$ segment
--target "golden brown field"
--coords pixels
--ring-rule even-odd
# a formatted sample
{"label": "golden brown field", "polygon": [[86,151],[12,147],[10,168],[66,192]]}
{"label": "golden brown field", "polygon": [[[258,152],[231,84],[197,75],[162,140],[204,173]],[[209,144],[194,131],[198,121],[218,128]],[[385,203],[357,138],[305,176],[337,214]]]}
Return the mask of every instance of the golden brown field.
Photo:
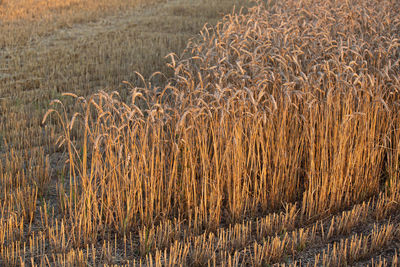
{"label": "golden brown field", "polygon": [[[321,1],[317,0],[248,1],[161,1],[141,7],[139,1],[78,1],[50,4],[33,12],[25,9],[35,1],[15,1],[15,6],[0,4],[1,21],[0,30],[13,38],[0,37],[0,134],[3,140],[0,144],[0,266],[97,266],[101,265],[152,266],[398,266],[400,242],[400,17],[399,1],[355,0]],[[251,7],[232,12],[232,5]],[[221,12],[228,14],[216,24]],[[39,20],[35,14],[44,14]]]}

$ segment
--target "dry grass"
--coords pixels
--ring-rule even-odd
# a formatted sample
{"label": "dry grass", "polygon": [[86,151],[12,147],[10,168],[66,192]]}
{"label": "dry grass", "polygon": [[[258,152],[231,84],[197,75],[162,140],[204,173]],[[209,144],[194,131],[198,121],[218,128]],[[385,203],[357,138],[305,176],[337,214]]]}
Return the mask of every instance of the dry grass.
{"label": "dry grass", "polygon": [[[7,154],[2,164],[0,226],[0,263],[11,266],[20,264],[61,265],[77,265],[216,266],[314,265],[333,266],[351,265],[396,266],[398,261],[400,190],[399,182],[400,146],[400,87],[399,72],[400,42],[398,38],[400,27],[399,4],[395,1],[286,1],[257,2],[249,11],[228,15],[214,27],[205,27],[199,36],[189,42],[182,56],[169,54],[169,65],[173,75],[167,80],[159,73],[130,76],[133,84],[125,83],[130,91],[92,93],[95,87],[84,93],[86,83],[82,76],[65,72],[65,84],[80,85],[80,89],[52,101],[43,119],[49,127],[42,137],[48,144],[57,143],[66,153],[65,168],[52,166],[51,157],[46,158],[43,145],[36,148],[27,137],[7,134]],[[86,77],[102,79],[112,85],[125,78],[117,60],[110,74],[102,66],[99,73],[86,71]],[[176,16],[192,11],[177,4],[169,9]],[[57,183],[51,183],[51,170],[58,170]],[[28,143],[30,149],[12,150],[15,140],[21,149]],[[159,66],[146,58],[146,67]],[[86,86],[103,85],[89,80]],[[59,77],[49,81],[61,86]],[[120,35],[113,33],[109,40],[118,39]],[[81,61],[82,50],[75,55]],[[119,47],[119,55],[127,51]]]}

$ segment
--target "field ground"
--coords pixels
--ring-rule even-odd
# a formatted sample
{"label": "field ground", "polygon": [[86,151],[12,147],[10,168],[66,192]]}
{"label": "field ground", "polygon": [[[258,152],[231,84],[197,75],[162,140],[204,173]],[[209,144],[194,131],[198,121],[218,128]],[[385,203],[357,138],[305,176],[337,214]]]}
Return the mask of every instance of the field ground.
{"label": "field ground", "polygon": [[[165,56],[172,52],[181,53],[189,39],[199,32],[206,22],[215,23],[225,13],[230,12],[236,1],[182,1],[149,1],[154,3],[138,9],[136,5],[139,1],[88,1],[93,14],[89,15],[86,7],[82,12],[83,1],[66,1],[67,4],[57,1],[61,7],[42,10],[48,19],[35,21],[28,15],[19,15],[28,21],[23,20],[7,22],[7,15],[0,24],[0,31],[8,33],[0,36],[0,113],[2,117],[0,133],[5,142],[16,148],[41,147],[44,141],[36,137],[34,141],[26,136],[40,136],[41,130],[38,126],[50,100],[60,96],[60,92],[72,92],[82,95],[88,95],[101,89],[120,89],[123,81],[135,82],[137,78],[134,72],[137,71],[147,77],[156,70],[167,72]],[[36,1],[18,1],[26,9],[36,5]],[[25,14],[23,9],[16,14]],[[3,140],[0,149],[4,149]],[[115,6],[123,6],[115,10]]]}
{"label": "field ground", "polygon": [[[0,266],[76,266],[121,265],[174,266],[398,266],[400,242],[400,82],[398,74],[400,70],[400,15],[396,12],[400,7],[396,1],[328,1],[306,0],[260,1],[257,6],[238,15],[232,11],[233,6],[255,6],[247,1],[177,0],[132,1],[112,0],[35,0],[0,0]],[[151,77],[156,70],[165,74]],[[203,28],[205,23],[218,26]],[[178,55],[166,58],[171,53]]]}

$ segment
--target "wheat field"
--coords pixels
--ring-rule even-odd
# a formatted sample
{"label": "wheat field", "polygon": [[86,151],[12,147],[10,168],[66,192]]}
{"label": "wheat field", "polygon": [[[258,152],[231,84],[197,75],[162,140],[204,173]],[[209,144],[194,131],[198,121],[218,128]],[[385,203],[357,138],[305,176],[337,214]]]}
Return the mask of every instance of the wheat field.
{"label": "wheat field", "polygon": [[[4,33],[26,26],[19,37],[1,40],[0,92],[1,142],[0,153],[0,265],[13,266],[399,266],[400,239],[400,2],[388,0],[331,0],[220,2],[161,1],[143,6],[137,1],[90,1],[84,6],[80,0],[40,11],[46,19],[37,21],[32,12],[21,11],[27,1],[16,1],[15,12],[5,16]],[[29,29],[35,23],[44,24],[36,32]]]}

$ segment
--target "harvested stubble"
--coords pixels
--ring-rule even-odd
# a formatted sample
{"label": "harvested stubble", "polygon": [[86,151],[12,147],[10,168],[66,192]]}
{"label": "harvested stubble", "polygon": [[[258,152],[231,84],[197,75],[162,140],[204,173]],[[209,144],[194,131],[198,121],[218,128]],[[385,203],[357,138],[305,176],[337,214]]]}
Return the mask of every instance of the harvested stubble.
{"label": "harvested stubble", "polygon": [[67,91],[86,96],[97,92],[100,88],[106,90],[119,88],[125,92],[129,91],[120,83],[124,80],[135,81],[134,70],[139,71],[147,78],[156,70],[167,71],[164,56],[172,51],[178,53],[183,51],[189,38],[198,33],[206,22],[215,25],[224,13],[231,12],[233,5],[245,5],[247,0],[202,0],[198,1],[188,0],[72,0],[65,1],[52,0],[15,0],[4,2],[0,7],[0,151],[1,155],[11,147],[17,151],[35,149],[42,149],[47,153],[57,137],[53,125],[47,124],[45,128],[39,126],[50,100],[61,97],[61,93]]}
{"label": "harvested stubble", "polygon": [[[400,239],[398,211],[399,207],[400,121],[399,40],[400,24],[399,5],[398,1],[287,1],[259,3],[246,14],[230,15],[214,28],[204,28],[200,36],[189,44],[182,58],[171,55],[171,66],[176,74],[166,87],[158,87],[146,82],[143,88],[133,86],[130,102],[123,102],[116,94],[98,93],[86,99],[69,94],[76,102],[76,113],[72,115],[65,111],[63,102],[55,100],[53,105],[62,107],[49,110],[44,119],[53,114],[60,122],[63,133],[59,140],[67,149],[70,182],[58,186],[60,219],[40,209],[43,229],[52,229],[32,238],[29,254],[45,253],[44,263],[89,264],[177,265],[264,266],[268,264],[297,265],[307,264],[336,266],[363,263],[382,266],[398,264],[396,247]],[[4,262],[10,263],[28,260],[28,249],[21,251],[22,234],[11,230],[23,228],[18,218],[6,226],[0,237],[8,243],[0,251]],[[385,252],[384,257],[376,257],[381,250]]]}
{"label": "harvested stubble", "polygon": [[146,3],[160,3],[164,0],[153,0],[149,1],[137,0],[129,0],[125,1],[115,0],[63,0],[65,1],[55,0],[51,1],[45,0],[5,0],[3,4],[0,0],[0,27],[2,34],[0,37],[0,48],[11,44],[16,46],[20,46],[30,42],[34,42],[42,36],[48,35],[55,30],[73,26],[73,24],[87,22],[93,22],[106,15],[118,14],[118,12],[142,5]]}

